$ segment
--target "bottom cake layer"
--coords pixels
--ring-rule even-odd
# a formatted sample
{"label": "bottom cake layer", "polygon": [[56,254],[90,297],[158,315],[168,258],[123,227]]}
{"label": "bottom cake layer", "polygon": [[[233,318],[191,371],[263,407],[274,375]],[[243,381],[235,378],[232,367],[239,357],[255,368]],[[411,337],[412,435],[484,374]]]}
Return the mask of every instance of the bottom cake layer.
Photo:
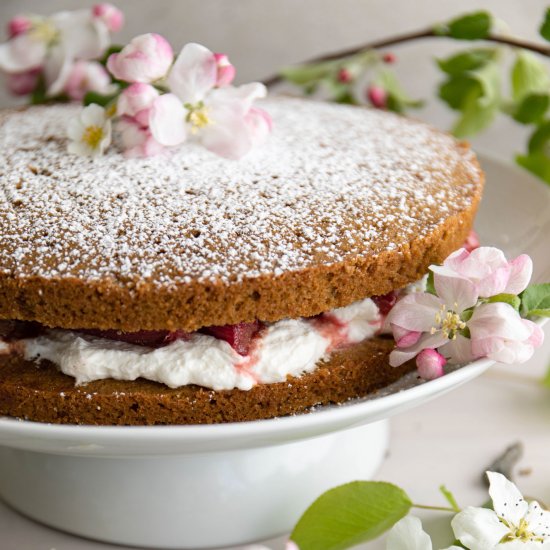
{"label": "bottom cake layer", "polygon": [[388,385],[415,368],[413,361],[396,369],[388,365],[388,355],[394,347],[393,338],[375,337],[332,353],[328,361],[319,364],[314,372],[297,377],[289,377],[286,382],[257,385],[247,391],[237,389],[216,391],[192,385],[171,389],[164,385],[142,379],[134,381],[100,380],[76,387],[73,378],[62,373],[52,364],[45,361],[38,365],[14,354],[0,356],[0,414],[34,421],[71,424],[116,425],[205,424],[257,420],[309,412],[312,406],[339,403],[362,396]]}

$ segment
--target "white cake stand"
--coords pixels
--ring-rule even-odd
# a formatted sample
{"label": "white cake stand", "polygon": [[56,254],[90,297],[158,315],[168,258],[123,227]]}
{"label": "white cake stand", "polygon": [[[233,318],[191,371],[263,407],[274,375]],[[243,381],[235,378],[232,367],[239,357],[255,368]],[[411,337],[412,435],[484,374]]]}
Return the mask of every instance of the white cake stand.
{"label": "white cake stand", "polygon": [[[240,544],[288,532],[304,509],[325,489],[347,481],[371,478],[383,459],[388,443],[387,418],[435,398],[476,377],[490,366],[490,361],[484,359],[462,367],[437,380],[421,384],[414,374],[368,398],[337,407],[323,408],[306,415],[261,421],[209,426],[154,427],[103,427],[51,425],[0,418],[0,496],[15,509],[41,522],[69,532],[107,542],[154,548],[203,548]],[[489,182],[477,224],[484,241],[505,249],[511,255],[526,252],[533,256],[539,280],[550,280],[550,261],[546,239],[550,232],[550,190],[524,173],[484,157]]]}

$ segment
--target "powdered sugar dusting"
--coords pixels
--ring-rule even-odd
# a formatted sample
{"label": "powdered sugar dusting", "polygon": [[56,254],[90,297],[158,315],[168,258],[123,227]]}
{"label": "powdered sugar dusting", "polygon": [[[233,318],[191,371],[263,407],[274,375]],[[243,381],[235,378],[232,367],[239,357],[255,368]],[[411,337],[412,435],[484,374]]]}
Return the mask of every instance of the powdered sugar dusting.
{"label": "powdered sugar dusting", "polygon": [[[302,269],[313,264],[338,262],[360,254],[372,254],[398,248],[414,237],[430,231],[450,215],[467,208],[480,183],[470,156],[459,150],[451,137],[438,133],[422,124],[377,111],[287,98],[274,98],[261,103],[274,119],[274,130],[267,144],[239,161],[224,160],[191,143],[161,156],[144,159],[126,159],[115,150],[96,160],[66,154],[66,122],[77,114],[79,107],[57,105],[7,113],[0,121],[0,271],[12,277],[77,277],[84,280],[109,278],[124,284],[143,279],[161,286],[200,280],[234,281],[263,274]],[[466,173],[470,180],[455,186],[456,172]]]}

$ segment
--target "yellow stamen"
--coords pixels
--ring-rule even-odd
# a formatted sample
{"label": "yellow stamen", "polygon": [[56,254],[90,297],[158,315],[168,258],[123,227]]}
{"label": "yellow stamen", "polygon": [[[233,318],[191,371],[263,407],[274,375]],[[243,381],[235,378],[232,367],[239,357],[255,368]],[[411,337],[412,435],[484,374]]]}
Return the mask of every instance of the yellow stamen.
{"label": "yellow stamen", "polygon": [[519,526],[511,524],[503,518],[499,518],[502,523],[508,528],[510,529],[510,533],[507,533],[500,542],[501,543],[510,542],[515,540],[523,542],[544,542],[544,538],[536,535],[528,529],[529,525],[527,521],[523,517],[520,521]]}
{"label": "yellow stamen", "polygon": [[88,145],[91,149],[97,149],[103,137],[103,128],[98,126],[93,125],[87,127],[84,132],[82,136],[82,141]]}
{"label": "yellow stamen", "polygon": [[47,19],[42,20],[38,20],[33,22],[31,30],[29,32],[30,36],[36,40],[44,43],[49,46],[55,43],[58,39],[60,34],[58,29]]}
{"label": "yellow stamen", "polygon": [[434,334],[439,330],[441,330],[445,338],[452,340],[456,339],[459,331],[464,329],[466,327],[466,323],[460,319],[460,315],[451,310],[447,310],[445,305],[441,305],[441,311],[435,314],[435,326],[432,327],[430,333]]}
{"label": "yellow stamen", "polygon": [[195,105],[185,104],[185,106],[189,111],[186,118],[187,122],[191,124],[191,132],[194,134],[199,130],[212,123],[208,113],[209,110],[202,101]]}

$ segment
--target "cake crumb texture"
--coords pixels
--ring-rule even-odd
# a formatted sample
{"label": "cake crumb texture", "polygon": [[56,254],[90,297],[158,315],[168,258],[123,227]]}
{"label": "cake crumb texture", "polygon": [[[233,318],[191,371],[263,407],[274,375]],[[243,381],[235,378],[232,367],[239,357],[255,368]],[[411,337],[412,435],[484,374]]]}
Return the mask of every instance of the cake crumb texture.
{"label": "cake crumb texture", "polygon": [[393,382],[415,368],[414,361],[397,368],[388,365],[388,356],[394,346],[393,338],[376,337],[335,352],[311,374],[289,378],[286,382],[257,385],[248,391],[234,390],[215,391],[195,386],[186,386],[175,389],[142,379],[131,381],[103,380],[75,387],[74,379],[59,372],[53,364],[45,362],[38,364],[26,361],[16,354],[0,356],[0,414],[32,421],[69,424],[114,425],[205,424],[256,420],[310,412],[311,407],[345,402],[350,399],[364,396]]}
{"label": "cake crumb texture", "polygon": [[421,278],[430,263],[440,262],[463,242],[472,224],[482,190],[483,175],[469,146],[421,123],[389,113],[363,108],[280,97],[261,102],[274,119],[274,130],[267,143],[239,161],[225,160],[191,143],[163,155],[142,159],[125,159],[115,147],[99,160],[66,153],[66,124],[79,113],[77,106],[57,105],[5,111],[0,116],[0,318],[38,321],[50,327],[135,330],[172,329],[195,330],[203,326],[314,315],[372,295],[381,295]]}

